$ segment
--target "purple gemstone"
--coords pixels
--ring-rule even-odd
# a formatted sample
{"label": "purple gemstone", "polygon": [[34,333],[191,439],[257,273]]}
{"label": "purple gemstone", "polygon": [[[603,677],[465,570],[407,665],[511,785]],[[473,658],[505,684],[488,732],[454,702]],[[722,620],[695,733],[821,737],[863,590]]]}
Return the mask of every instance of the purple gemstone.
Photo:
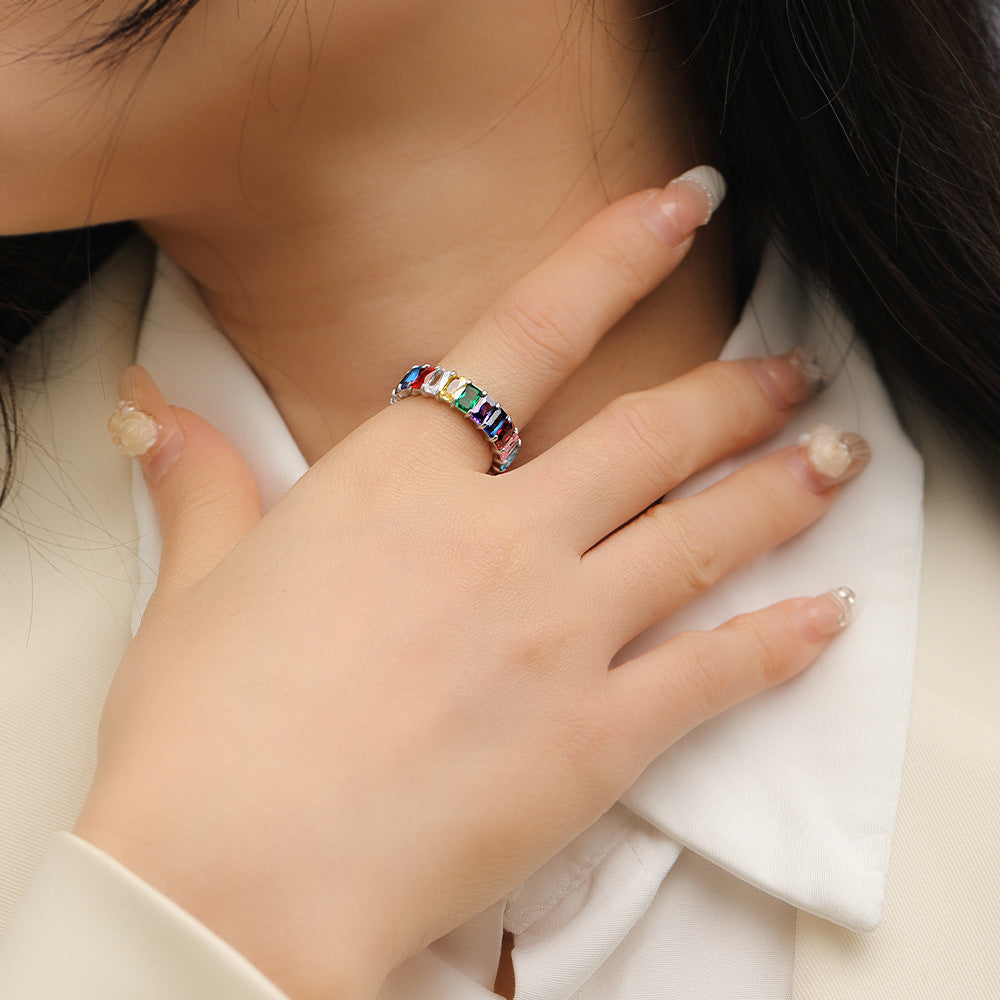
{"label": "purple gemstone", "polygon": [[489,396],[484,394],[469,413],[468,415],[478,426],[483,427],[492,416],[494,412],[498,407],[494,400]]}

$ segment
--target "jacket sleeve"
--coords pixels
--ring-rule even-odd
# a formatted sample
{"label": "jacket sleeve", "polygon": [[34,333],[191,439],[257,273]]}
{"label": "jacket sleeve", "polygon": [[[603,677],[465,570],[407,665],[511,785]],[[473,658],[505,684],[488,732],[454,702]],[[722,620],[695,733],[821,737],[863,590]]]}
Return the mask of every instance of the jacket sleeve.
{"label": "jacket sleeve", "polygon": [[196,1000],[288,1000],[284,994],[234,949],[167,898],[97,848],[66,832],[55,836],[0,938],[0,997],[21,1000]]}

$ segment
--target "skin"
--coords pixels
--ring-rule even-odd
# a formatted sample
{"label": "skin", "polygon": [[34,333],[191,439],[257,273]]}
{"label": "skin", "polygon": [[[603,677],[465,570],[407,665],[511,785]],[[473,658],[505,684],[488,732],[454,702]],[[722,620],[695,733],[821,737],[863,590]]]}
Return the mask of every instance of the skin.
{"label": "skin", "polygon": [[[697,186],[646,191],[711,155],[691,104],[659,60],[639,58],[628,5],[601,4],[597,23],[576,4],[323,1],[304,9],[269,4],[201,5],[150,65],[137,57],[109,76],[39,54],[67,29],[63,6],[11,7],[2,37],[13,56],[0,64],[0,231],[13,233],[133,217],[196,278],[216,319],[262,378],[313,468],[264,519],[248,469],[229,444],[195,415],[171,408],[140,369],[125,374],[121,395],[156,417],[162,432],[141,460],[160,518],[165,548],[158,589],[108,697],[95,782],[76,829],[228,939],[295,999],[371,996],[398,962],[502,896],[606,810],[652,758],[704,718],[807,667],[837,631],[837,605],[800,597],[738,619],[712,633],[686,635],[609,674],[616,649],[742,563],[807,526],[829,508],[837,491],[786,448],[688,502],[654,503],[695,470],[774,432],[810,390],[788,359],[710,365],[735,316],[723,215],[693,241],[708,206]],[[423,358],[438,359],[489,387],[524,428],[529,450],[513,472],[489,478],[486,444],[443,407],[421,400],[386,409],[387,382]],[[674,212],[676,242],[642,222],[651,196]],[[433,475],[401,478],[416,440]]]}
{"label": "skin", "polygon": [[[605,29],[576,1],[455,4],[449,0],[322,2],[283,15],[269,33],[274,4],[204,4],[182,25],[154,63],[138,55],[114,76],[37,57],[0,66],[0,232],[23,232],[134,217],[198,280],[216,317],[262,378],[310,462],[384,405],[389,380],[419,357],[441,357],[514,279],[536,265],[608,201],[668,179],[710,157],[711,149],[660,59],[634,52],[646,42],[629,9],[611,3],[599,10]],[[606,339],[526,437],[534,452],[542,450],[622,391],[657,384],[716,355],[735,319],[723,219],[685,263],[684,277],[663,288]],[[66,18],[62,4],[35,7],[1,32],[12,53],[38,52]]]}

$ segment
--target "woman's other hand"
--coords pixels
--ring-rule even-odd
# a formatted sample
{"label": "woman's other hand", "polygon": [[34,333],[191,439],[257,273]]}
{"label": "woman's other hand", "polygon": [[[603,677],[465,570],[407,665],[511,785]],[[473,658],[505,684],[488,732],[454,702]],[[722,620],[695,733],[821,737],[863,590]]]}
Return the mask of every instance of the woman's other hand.
{"label": "woman's other hand", "polygon": [[[781,449],[690,499],[656,502],[693,473],[774,433],[811,389],[807,371],[793,356],[753,362],[710,363],[662,387],[622,397],[541,456],[498,477],[486,475],[491,453],[482,435],[438,401],[414,398],[377,414],[318,462],[263,519],[250,473],[230,444],[195,414],[169,407],[140,368],[125,373],[122,397],[156,418],[155,439],[141,457],[162,527],[163,553],[158,587],[114,682],[103,717],[98,770],[76,831],[164,892],[241,951],[295,1000],[374,996],[391,967],[505,894],[607,810],[653,758],[695,725],[811,664],[843,622],[848,609],[836,597],[798,598],[738,617],[710,633],[685,633],[611,672],[608,663],[625,643],[744,563],[810,525],[835,501],[836,485],[864,466],[864,442],[847,438],[832,477],[798,448]],[[684,179],[655,194],[640,192],[609,207],[505,295],[441,363],[488,389],[522,427],[616,321],[671,273],[714,206],[705,186]]]}

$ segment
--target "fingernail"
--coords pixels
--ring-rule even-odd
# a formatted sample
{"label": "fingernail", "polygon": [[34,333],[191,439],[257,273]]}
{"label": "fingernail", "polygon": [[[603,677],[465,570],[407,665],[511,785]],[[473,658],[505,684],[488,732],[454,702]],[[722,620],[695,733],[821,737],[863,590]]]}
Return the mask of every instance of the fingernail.
{"label": "fingernail", "polygon": [[796,624],[804,638],[811,642],[815,642],[839,633],[849,625],[855,616],[856,594],[850,587],[841,586],[809,600],[794,610],[792,614]]}
{"label": "fingernail", "polygon": [[749,370],[776,408],[780,410],[790,409],[818,392],[828,379],[825,373],[812,356],[799,346],[788,354],[770,357],[751,365]]}
{"label": "fingernail", "polygon": [[108,421],[108,429],[113,442],[124,457],[138,459],[150,484],[155,485],[184,450],[184,436],[172,410],[147,372],[139,366],[132,366],[123,373],[118,386],[121,398]]}
{"label": "fingernail", "polygon": [[153,415],[138,409],[132,401],[120,400],[116,406],[107,424],[113,442],[125,458],[138,458],[147,453],[155,444],[160,432],[160,426]]}
{"label": "fingernail", "polygon": [[791,454],[787,461],[789,469],[804,488],[813,493],[819,493],[837,484],[845,482],[857,476],[869,463],[872,452],[867,441],[858,434],[841,431],[831,425],[823,423],[799,439],[797,451]]}
{"label": "fingernail", "polygon": [[726,183],[721,174],[712,166],[700,166],[690,170],[671,181],[667,186],[647,199],[641,208],[641,217],[646,226],[668,247],[678,247],[687,241],[697,228],[706,225],[725,197]]}

